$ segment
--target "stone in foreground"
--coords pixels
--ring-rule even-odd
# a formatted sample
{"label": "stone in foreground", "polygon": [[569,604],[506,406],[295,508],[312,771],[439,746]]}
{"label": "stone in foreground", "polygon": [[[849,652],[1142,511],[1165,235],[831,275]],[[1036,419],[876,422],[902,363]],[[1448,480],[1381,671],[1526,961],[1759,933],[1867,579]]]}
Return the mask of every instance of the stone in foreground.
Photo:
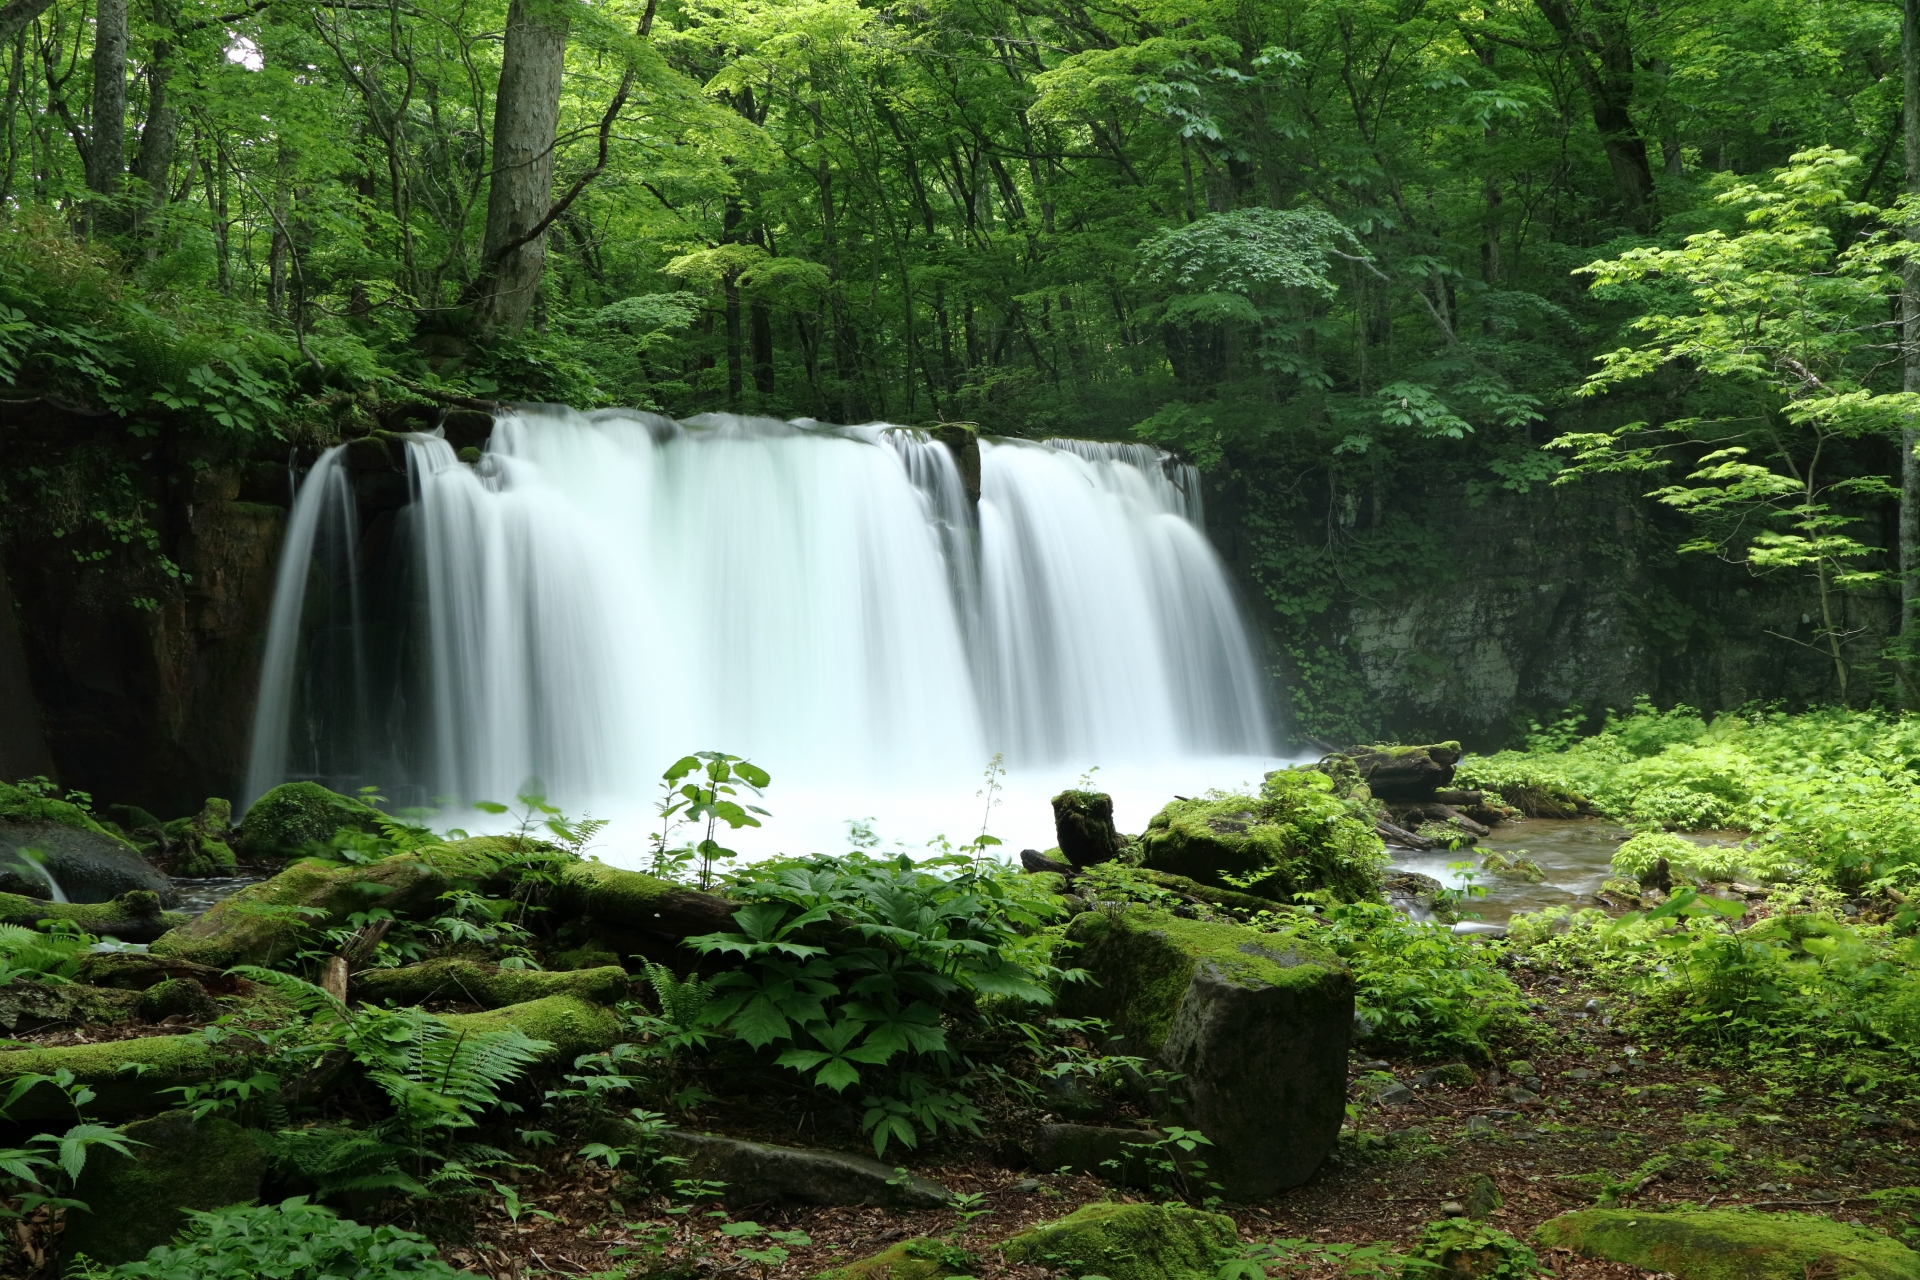
{"label": "stone in foreground", "polygon": [[1063,1219],[1016,1236],[1001,1245],[1006,1259],[1074,1276],[1097,1275],[1112,1280],[1211,1280],[1221,1260],[1237,1244],[1237,1228],[1229,1216],[1202,1212],[1180,1204],[1163,1205],[1102,1203],[1087,1205]]}
{"label": "stone in foreground", "polygon": [[762,1203],[844,1205],[920,1209],[944,1207],[952,1197],[943,1185],[909,1174],[897,1174],[891,1166],[861,1155],[818,1149],[792,1148],[682,1130],[670,1130],[664,1138],[666,1152],[686,1159],[684,1177],[725,1183],[724,1200],[731,1206]]}
{"label": "stone in foreground", "polygon": [[901,1241],[876,1254],[821,1273],[817,1280],[936,1280],[940,1277],[973,1273],[977,1268],[975,1258],[956,1247],[928,1237],[916,1237]]}
{"label": "stone in foreground", "polygon": [[266,1152],[242,1126],[211,1116],[195,1122],[186,1112],[176,1111],[126,1126],[122,1132],[132,1145],[130,1157],[102,1148],[93,1149],[74,1193],[90,1210],[69,1210],[62,1242],[69,1256],[82,1253],[97,1263],[112,1265],[145,1257],[152,1247],[165,1244],[188,1225],[185,1210],[209,1210],[255,1201],[269,1160]]}
{"label": "stone in foreground", "polygon": [[154,892],[165,905],[176,900],[172,883],[131,844],[107,831],[74,804],[35,795],[14,786],[0,785],[0,891],[32,898],[51,897],[46,878],[34,864],[51,874],[72,903],[101,903],[131,890]]}
{"label": "stone in foreground", "polygon": [[1616,1209],[1588,1209],[1549,1220],[1536,1229],[1536,1241],[1548,1247],[1569,1249],[1579,1255],[1671,1274],[1681,1280],[1803,1280],[1811,1275],[1833,1280],[1920,1280],[1920,1254],[1889,1238],[1814,1215],[1721,1210],[1687,1213],[1655,1213]]}
{"label": "stone in foreground", "polygon": [[1078,961],[1098,982],[1069,987],[1062,997],[1063,1013],[1107,1019],[1122,1036],[1128,1050],[1182,1076],[1177,1122],[1206,1134],[1213,1144],[1202,1151],[1208,1174],[1232,1198],[1249,1202],[1307,1181],[1336,1143],[1346,1104],[1346,1066],[1354,1014],[1352,977],[1337,956],[1309,938],[1176,917],[1166,912],[1137,908],[1116,914],[1085,912],[1072,922],[1068,936],[1083,947]]}

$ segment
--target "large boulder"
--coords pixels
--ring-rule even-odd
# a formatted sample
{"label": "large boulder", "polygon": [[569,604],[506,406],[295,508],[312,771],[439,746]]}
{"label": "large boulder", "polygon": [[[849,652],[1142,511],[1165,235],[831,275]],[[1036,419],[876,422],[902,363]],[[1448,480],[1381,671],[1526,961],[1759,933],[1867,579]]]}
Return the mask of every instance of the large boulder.
{"label": "large boulder", "polygon": [[1126,1186],[1150,1186],[1154,1173],[1149,1159],[1150,1149],[1165,1138],[1160,1131],[1066,1123],[1051,1123],[1038,1126],[1032,1141],[1033,1165],[1038,1171],[1051,1173],[1065,1169],[1094,1176]]}
{"label": "large boulder", "polygon": [[1051,802],[1059,850],[1074,867],[1085,867],[1112,860],[1121,852],[1121,841],[1115,827],[1111,797],[1104,793],[1068,789],[1053,797]]}
{"label": "large boulder", "polygon": [[143,1258],[151,1248],[168,1242],[189,1225],[185,1211],[215,1209],[257,1200],[269,1156],[248,1130],[230,1121],[210,1116],[196,1121],[185,1111],[175,1111],[125,1126],[120,1132],[132,1143],[129,1156],[99,1146],[92,1151],[73,1194],[89,1207],[68,1211],[61,1245],[69,1257],[83,1254],[97,1264],[112,1265]]}
{"label": "large boulder", "polygon": [[252,803],[239,825],[238,848],[251,860],[288,858],[329,845],[335,833],[343,829],[372,833],[378,831],[377,811],[358,799],[338,794],[312,782],[291,782],[274,787]]}
{"label": "large boulder", "polygon": [[443,958],[395,968],[365,970],[353,976],[353,995],[357,999],[379,1003],[389,1001],[398,1006],[423,1004],[434,999],[458,1000],[492,1008],[540,999],[552,995],[570,995],[605,1004],[613,1004],[630,995],[630,978],[618,965],[559,972],[502,968],[461,958]]}
{"label": "large boulder", "polygon": [[1314,769],[1289,769],[1268,774],[1259,796],[1231,795],[1171,802],[1156,815],[1138,841],[1144,866],[1221,888],[1235,888],[1288,903],[1294,894],[1324,889],[1343,901],[1378,899],[1387,859],[1370,808],[1364,802],[1336,794],[1334,780]]}
{"label": "large boulder", "polygon": [[380,906],[401,917],[424,913],[450,885],[448,876],[424,857],[409,852],[364,865],[335,866],[315,860],[301,861],[266,881],[251,885],[217,904],[202,915],[162,936],[152,947],[153,954],[225,968],[238,964],[270,965],[295,955],[311,932],[343,924],[351,914]]}
{"label": "large boulder", "polygon": [[1804,1280],[1811,1275],[1833,1280],[1920,1280],[1920,1254],[1885,1236],[1814,1215],[1721,1210],[1670,1213],[1595,1208],[1563,1215],[1541,1224],[1534,1237],[1546,1247],[1570,1249],[1581,1256],[1631,1265],[1644,1271],[1669,1273],[1681,1280]]}
{"label": "large boulder", "polygon": [[897,1173],[893,1167],[870,1157],[829,1150],[787,1147],[683,1130],[669,1130],[663,1141],[665,1151],[686,1161],[681,1172],[688,1178],[725,1183],[724,1198],[732,1206],[764,1203],[831,1205],[862,1205],[907,1209],[944,1208],[952,1197],[944,1186],[914,1175]]}
{"label": "large boulder", "polygon": [[152,892],[170,906],[176,895],[169,879],[131,844],[107,831],[77,806],[0,783],[0,892],[36,898],[51,897],[46,871],[72,903],[100,903],[133,889]]}
{"label": "large boulder", "polygon": [[1254,1200],[1306,1181],[1333,1148],[1345,1114],[1347,1058],[1354,1014],[1354,984],[1339,957],[1308,937],[1186,919],[1159,910],[1082,913],[1069,925],[1068,938],[1081,946],[1078,962],[1095,980],[1063,989],[1060,1005],[1068,1015],[1104,1017],[1119,1031],[1127,1050],[1183,1077],[1178,1091],[1184,1099],[1170,1117],[1208,1136],[1207,1175],[1238,1200]]}
{"label": "large boulder", "polygon": [[1051,1224],[1045,1224],[1008,1239],[1000,1248],[1006,1260],[1038,1267],[1048,1272],[1079,1276],[1093,1274],[1112,1280],[1212,1280],[1220,1263],[1239,1242],[1234,1219],[1176,1204],[1095,1203]]}

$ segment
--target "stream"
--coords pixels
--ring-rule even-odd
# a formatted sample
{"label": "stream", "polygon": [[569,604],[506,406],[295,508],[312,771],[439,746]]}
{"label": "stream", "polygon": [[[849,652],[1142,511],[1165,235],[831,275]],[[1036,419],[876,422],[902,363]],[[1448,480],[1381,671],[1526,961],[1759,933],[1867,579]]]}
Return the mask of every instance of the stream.
{"label": "stream", "polygon": [[[1470,921],[1503,927],[1514,914],[1542,910],[1557,905],[1594,906],[1593,896],[1609,876],[1612,854],[1631,832],[1626,828],[1598,818],[1555,819],[1535,818],[1503,822],[1473,848],[1419,852],[1389,846],[1393,869],[1428,875],[1452,890],[1474,885],[1485,890],[1485,896],[1469,900],[1464,910]],[[1540,883],[1477,871],[1484,855],[1498,851],[1511,857],[1527,856],[1547,873]],[[1737,844],[1745,833],[1721,831],[1678,834],[1704,846]]]}

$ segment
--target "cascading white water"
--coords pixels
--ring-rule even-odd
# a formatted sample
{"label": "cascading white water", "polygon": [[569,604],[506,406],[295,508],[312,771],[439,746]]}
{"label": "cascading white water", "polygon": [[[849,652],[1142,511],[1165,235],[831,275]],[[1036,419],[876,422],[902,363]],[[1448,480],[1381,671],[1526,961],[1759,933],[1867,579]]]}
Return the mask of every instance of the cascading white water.
{"label": "cascading white water", "polygon": [[376,655],[330,664],[333,680],[385,671],[372,707],[315,721],[311,600],[328,515],[348,488],[337,450],[317,464],[295,506],[275,600],[248,795],[296,775],[338,785],[373,781],[398,800],[455,804],[510,797],[532,775],[566,806],[644,801],[663,765],[692,748],[724,749],[754,758],[788,787],[827,783],[964,785],[996,750],[1015,768],[1269,754],[1261,674],[1222,568],[1200,530],[1197,476],[1144,444],[982,442],[981,500],[970,502],[950,450],[921,431],[878,424],[848,429],[710,414],[681,425],[649,414],[532,408],[501,416],[482,461],[465,465],[443,439],[411,436],[406,449],[415,495],[391,542],[411,570],[387,579],[402,598],[368,608]]}

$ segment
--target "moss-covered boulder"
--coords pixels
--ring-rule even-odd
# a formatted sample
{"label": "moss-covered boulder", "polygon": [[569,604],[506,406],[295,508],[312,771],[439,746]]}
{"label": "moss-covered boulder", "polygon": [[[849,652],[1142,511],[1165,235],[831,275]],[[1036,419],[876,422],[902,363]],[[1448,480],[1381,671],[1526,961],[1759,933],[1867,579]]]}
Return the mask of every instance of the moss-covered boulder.
{"label": "moss-covered boulder", "polygon": [[897,1243],[876,1254],[822,1272],[816,1280],[937,1280],[941,1277],[971,1274],[977,1270],[977,1261],[968,1253],[951,1244],[927,1237],[914,1237]]}
{"label": "moss-covered boulder", "polygon": [[1000,1246],[1006,1260],[1078,1276],[1094,1274],[1113,1280],[1211,1280],[1220,1262],[1237,1244],[1237,1230],[1231,1218],[1181,1205],[1099,1203],[1088,1205],[1060,1220],[1015,1236]]}
{"label": "moss-covered boulder", "polygon": [[1111,797],[1104,793],[1068,789],[1053,797],[1051,801],[1059,850],[1074,867],[1085,867],[1108,861],[1119,855],[1122,844],[1115,827]]}
{"label": "moss-covered boulder", "polygon": [[131,889],[155,893],[167,905],[176,900],[171,882],[134,845],[108,831],[78,806],[7,785],[0,785],[0,891],[32,898],[51,897],[46,875],[50,873],[70,902],[99,904]]}
{"label": "moss-covered boulder", "polygon": [[424,913],[449,886],[448,876],[418,854],[400,854],[366,865],[337,866],[317,860],[303,860],[268,880],[244,888],[185,925],[168,932],[152,945],[153,954],[225,968],[238,964],[270,965],[296,953],[310,932],[341,924],[352,914],[380,906],[402,917]]}
{"label": "moss-covered boulder", "polygon": [[168,869],[172,875],[182,878],[207,878],[232,875],[236,869],[237,859],[229,843],[231,828],[231,804],[225,799],[208,798],[199,814],[167,823],[162,830],[168,846]]}
{"label": "moss-covered boulder", "polygon": [[570,995],[600,1003],[613,1004],[629,995],[630,980],[625,970],[617,966],[559,972],[502,968],[461,958],[444,958],[396,968],[364,970],[353,976],[352,993],[355,999],[411,1006],[438,999],[465,1001],[491,1008],[537,1000],[552,995]]}
{"label": "moss-covered boulder", "polygon": [[[1333,779],[1314,769],[1288,769],[1268,774],[1259,796],[1223,795],[1172,802],[1155,815],[1138,841],[1144,866],[1222,888],[1237,888],[1288,903],[1296,893],[1325,889],[1343,901],[1378,899],[1387,858],[1368,804],[1336,794]],[[1242,883],[1229,884],[1227,873]]]}
{"label": "moss-covered boulder", "polygon": [[152,942],[166,932],[187,922],[192,918],[183,913],[163,911],[159,894],[144,890],[133,890],[121,894],[109,901],[96,903],[59,903],[0,892],[0,922],[38,929],[44,921],[64,921],[98,937],[114,937],[126,942]]}
{"label": "moss-covered boulder", "polygon": [[76,983],[45,983],[17,979],[0,987],[0,1026],[10,1033],[27,1032],[58,1026],[113,1026],[131,1021],[136,1015],[137,996],[127,991],[97,989]]}
{"label": "moss-covered boulder", "polygon": [[[0,1089],[9,1088],[13,1082],[29,1075],[52,1076],[62,1068],[72,1072],[77,1083],[93,1088],[96,1095],[87,1108],[91,1114],[110,1119],[153,1113],[163,1109],[172,1086],[202,1082],[216,1074],[220,1064],[210,1045],[198,1035],[167,1035],[69,1046],[0,1051]],[[9,1110],[10,1119],[21,1121],[72,1120],[73,1108],[65,1094],[44,1083],[29,1089]]]}
{"label": "moss-covered boulder", "polygon": [[76,1186],[75,1196],[89,1207],[68,1212],[61,1246],[68,1257],[83,1254],[95,1262],[111,1265],[143,1258],[152,1247],[165,1244],[187,1226],[186,1210],[210,1210],[257,1200],[269,1156],[248,1130],[230,1121],[211,1116],[195,1121],[184,1111],[176,1111],[125,1126],[121,1131],[132,1145],[129,1156],[96,1146]]}
{"label": "moss-covered boulder", "polygon": [[213,999],[200,984],[189,978],[167,978],[153,985],[137,995],[135,1009],[141,1017],[152,1022],[161,1022],[169,1018],[178,1018],[195,1022],[211,1021],[219,1011]]}
{"label": "moss-covered boulder", "polygon": [[1920,1254],[1883,1235],[1809,1214],[1721,1210],[1663,1213],[1618,1209],[1588,1209],[1548,1220],[1536,1230],[1536,1240],[1547,1247],[1569,1249],[1580,1255],[1674,1275],[1680,1280],[1801,1280],[1814,1275],[1829,1280],[1920,1280]]}
{"label": "moss-covered boulder", "polygon": [[250,859],[263,860],[292,857],[329,844],[336,832],[344,829],[378,832],[377,811],[359,799],[341,795],[312,782],[293,782],[274,787],[252,803],[241,821],[238,834],[239,849]]}
{"label": "moss-covered boulder", "polygon": [[1352,977],[1338,956],[1306,935],[1270,933],[1241,926],[1184,919],[1167,912],[1135,908],[1082,913],[1069,925],[1068,938],[1081,946],[1076,960],[1096,981],[1067,987],[1060,996],[1063,1012],[1107,1019],[1119,1032],[1129,1050],[1183,1076],[1175,1119],[1209,1137],[1208,1172],[1235,1198],[1249,1201],[1306,1181],[1333,1147],[1344,1115],[1354,992]]}

